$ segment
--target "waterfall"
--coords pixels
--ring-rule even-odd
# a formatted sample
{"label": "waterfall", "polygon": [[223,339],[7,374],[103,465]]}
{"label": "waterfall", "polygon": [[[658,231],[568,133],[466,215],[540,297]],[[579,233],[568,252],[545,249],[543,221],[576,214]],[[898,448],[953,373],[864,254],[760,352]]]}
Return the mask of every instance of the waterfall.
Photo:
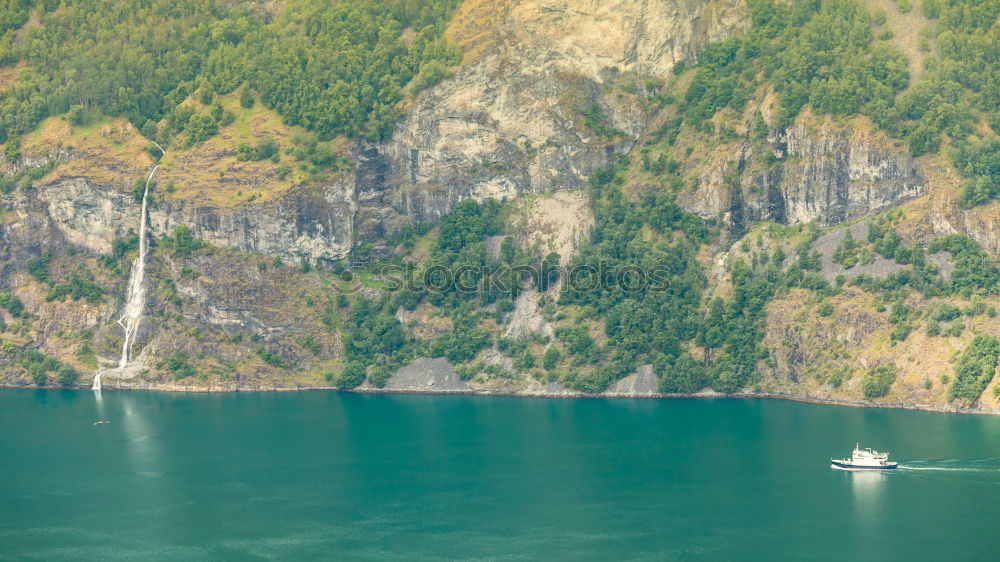
{"label": "waterfall", "polygon": [[[144,189],[140,214],[138,255],[132,263],[127,291],[127,298],[122,314],[117,323],[122,326],[124,333],[122,353],[119,362],[119,368],[124,368],[130,361],[131,348],[135,339],[145,306],[145,288],[144,283],[147,246],[146,234],[148,218],[148,201],[149,189],[154,175],[158,168],[158,164],[154,164],[147,178]],[[94,382],[95,388],[100,386],[101,372],[97,374]],[[154,141],[150,141],[161,151],[161,158],[165,153],[162,147]]]}
{"label": "waterfall", "polygon": [[[146,236],[148,217],[148,201],[149,189],[154,175],[158,168],[158,164],[154,163],[145,183],[142,200],[140,216],[138,243],[138,255],[131,265],[125,305],[118,323],[124,329],[122,352],[117,368],[123,368],[129,364],[131,349],[134,343],[145,306],[145,289],[144,285],[146,254],[148,246]],[[102,387],[103,368],[93,378],[92,390],[100,391]],[[164,149],[154,141],[150,141],[159,149],[162,158],[165,154]]]}
{"label": "waterfall", "polygon": [[[147,248],[146,233],[149,185],[159,165],[154,165],[147,179],[144,189],[140,217],[138,254],[131,267],[127,291],[127,299],[122,314],[117,323],[122,326],[124,333],[122,353],[119,362],[119,368],[123,368],[129,363],[131,350],[141,319],[145,304],[145,289],[144,284],[146,253]],[[95,380],[95,385],[99,381]]]}

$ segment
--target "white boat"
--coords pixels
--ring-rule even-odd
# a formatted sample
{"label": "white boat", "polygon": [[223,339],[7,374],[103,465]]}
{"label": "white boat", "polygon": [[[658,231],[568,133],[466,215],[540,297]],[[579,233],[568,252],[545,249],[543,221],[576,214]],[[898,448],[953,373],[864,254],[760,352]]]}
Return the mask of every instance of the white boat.
{"label": "white boat", "polygon": [[879,452],[869,448],[860,448],[859,444],[856,444],[851,459],[831,459],[831,463],[834,468],[861,470],[889,470],[897,468],[898,463],[888,461],[889,452]]}

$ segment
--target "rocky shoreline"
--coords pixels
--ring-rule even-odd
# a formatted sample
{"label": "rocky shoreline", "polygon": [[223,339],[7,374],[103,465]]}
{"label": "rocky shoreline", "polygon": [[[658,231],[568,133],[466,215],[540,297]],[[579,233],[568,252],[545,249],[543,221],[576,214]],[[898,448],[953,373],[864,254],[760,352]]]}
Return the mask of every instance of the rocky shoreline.
{"label": "rocky shoreline", "polygon": [[[772,399],[826,405],[853,407],[916,410],[944,413],[1000,415],[1000,410],[975,407],[966,408],[928,404],[915,404],[899,402],[876,402],[827,398],[776,392],[742,392],[730,394],[707,391],[691,394],[663,393],[636,394],[608,393],[589,394],[576,391],[560,392],[548,392],[544,390],[510,390],[494,389],[434,390],[362,387],[346,390],[331,386],[291,386],[243,385],[207,386],[203,387],[165,383],[145,383],[105,386],[103,390],[120,391],[183,392],[203,394],[249,392],[285,392],[318,391],[348,392],[358,394],[460,395],[557,399],[718,399],[722,398],[741,399]],[[22,385],[2,383],[0,388],[15,389],[41,389],[85,391],[92,389],[86,385],[71,385],[67,386],[51,385]]]}

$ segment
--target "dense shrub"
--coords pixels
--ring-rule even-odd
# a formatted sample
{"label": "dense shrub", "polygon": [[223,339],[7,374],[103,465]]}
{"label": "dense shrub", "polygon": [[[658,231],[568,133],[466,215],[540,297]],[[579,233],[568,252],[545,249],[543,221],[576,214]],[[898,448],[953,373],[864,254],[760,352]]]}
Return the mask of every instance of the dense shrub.
{"label": "dense shrub", "polygon": [[653,366],[660,378],[658,387],[660,392],[669,393],[693,393],[708,385],[706,370],[703,364],[695,360],[688,354],[684,353],[671,363],[667,362],[664,355],[662,359],[654,361]]}
{"label": "dense shrub", "polygon": [[79,374],[72,366],[64,365],[59,368],[57,378],[59,384],[66,386],[73,384],[78,380]]}
{"label": "dense shrub", "polygon": [[561,354],[555,346],[553,346],[546,350],[543,356],[542,365],[545,370],[550,371],[554,370],[558,365],[561,358]]}
{"label": "dense shrub", "polygon": [[197,373],[192,365],[188,362],[188,355],[184,352],[179,350],[175,350],[162,361],[158,365],[159,368],[164,369],[172,373],[175,379],[180,379],[193,376]]}
{"label": "dense shrub", "polygon": [[863,395],[866,399],[870,400],[884,396],[887,394],[896,377],[896,369],[894,365],[888,364],[873,368],[866,374],[862,380],[862,389]]}
{"label": "dense shrub", "polygon": [[178,258],[190,257],[194,253],[207,247],[207,243],[195,237],[190,228],[185,225],[179,225],[174,227],[170,235],[163,234],[158,243],[167,250],[173,257]]}
{"label": "dense shrub", "polygon": [[1000,353],[1000,342],[993,336],[982,334],[975,337],[970,344],[962,354],[956,366],[954,381],[951,386],[950,395],[952,399],[959,399],[971,402],[976,400],[982,393],[994,377]]}
{"label": "dense shrub", "polygon": [[349,361],[338,376],[336,382],[338,387],[344,389],[351,389],[360,385],[364,382],[366,374],[366,368],[364,364],[359,361]]}

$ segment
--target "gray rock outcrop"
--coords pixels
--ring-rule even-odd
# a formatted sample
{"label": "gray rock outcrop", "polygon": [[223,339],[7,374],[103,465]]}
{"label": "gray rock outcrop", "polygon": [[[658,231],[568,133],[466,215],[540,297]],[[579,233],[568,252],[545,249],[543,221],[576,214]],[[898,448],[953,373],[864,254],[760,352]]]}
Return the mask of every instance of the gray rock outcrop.
{"label": "gray rock outcrop", "polygon": [[[769,220],[785,224],[798,224],[816,221],[823,225],[832,225],[883,211],[923,195],[927,190],[927,180],[905,147],[896,145],[882,133],[843,127],[826,120],[815,126],[809,117],[802,117],[788,129],[777,132],[763,144],[742,143],[735,153],[721,150],[698,167],[696,187],[681,194],[679,203],[707,219],[725,215],[738,228],[754,222]],[[764,160],[765,152],[772,152],[775,163],[763,167],[746,165]]]}
{"label": "gray rock outcrop", "polygon": [[655,396],[658,392],[658,380],[653,370],[652,365],[641,365],[635,373],[612,383],[609,387],[603,394],[609,397],[648,397]]}
{"label": "gray rock outcrop", "polygon": [[384,388],[385,391],[435,393],[468,392],[470,387],[460,379],[454,368],[446,358],[419,358],[400,369],[390,377]]}
{"label": "gray rock outcrop", "polygon": [[[336,260],[347,256],[353,241],[354,192],[352,178],[341,176],[325,185],[295,187],[273,199],[225,207],[171,200],[153,206],[150,212],[151,231],[154,236],[169,233],[177,226],[187,225],[195,236],[215,246],[262,253],[296,263],[300,260]],[[117,186],[100,185],[87,178],[68,177],[38,186],[38,197],[45,205],[54,224],[69,242],[98,253],[109,253],[114,239],[138,228],[139,208],[130,195]]]}

